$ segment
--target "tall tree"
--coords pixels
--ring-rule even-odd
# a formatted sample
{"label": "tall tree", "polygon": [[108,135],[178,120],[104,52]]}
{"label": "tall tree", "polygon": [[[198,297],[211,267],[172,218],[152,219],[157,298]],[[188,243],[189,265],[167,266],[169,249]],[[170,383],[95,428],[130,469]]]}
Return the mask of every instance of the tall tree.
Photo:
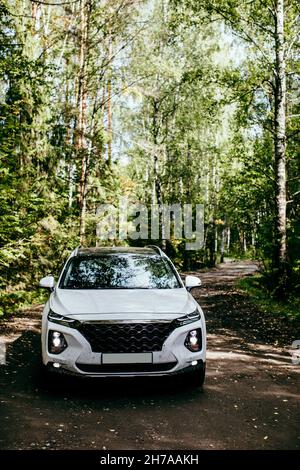
{"label": "tall tree", "polygon": [[80,242],[84,244],[85,230],[86,200],[86,194],[88,158],[88,154],[87,150],[88,146],[87,141],[88,113],[87,106],[87,67],[89,46],[88,43],[89,23],[90,19],[90,8],[91,4],[90,0],[80,0],[80,7],[79,48],[79,64],[78,87],[78,97],[77,104],[78,108],[77,129],[74,130],[77,135],[76,147],[77,149],[77,154],[81,159],[81,165],[80,178],[78,192],[78,200],[80,211]]}
{"label": "tall tree", "polygon": [[275,62],[275,97],[274,114],[275,128],[274,137],[275,159],[276,183],[276,198],[277,220],[277,228],[278,238],[277,247],[278,253],[276,253],[275,261],[278,268],[285,271],[287,259],[287,241],[286,204],[287,200],[286,195],[286,100],[287,91],[286,86],[285,44],[284,25],[285,12],[284,14],[284,0],[276,0],[274,13],[275,19],[275,35],[274,33],[276,61]]}
{"label": "tall tree", "polygon": [[[270,127],[269,119],[265,120],[266,128],[271,132],[274,142],[274,188],[275,210],[274,225],[275,245],[273,254],[274,264],[281,274],[286,272],[287,254],[287,181],[286,176],[287,172],[286,149],[287,138],[286,131],[287,89],[286,72],[286,60],[291,58],[291,49],[297,45],[297,30],[292,27],[285,29],[285,22],[294,26],[298,23],[299,14],[297,3],[293,0],[288,0],[288,9],[284,8],[284,0],[262,2],[254,0],[245,4],[234,0],[224,0],[218,1],[214,0],[202,1],[187,0],[181,1],[175,0],[172,2],[179,11],[183,3],[186,8],[183,20],[189,21],[186,12],[191,10],[197,14],[200,22],[219,19],[225,22],[233,33],[237,35],[256,55],[260,57],[263,68],[253,81],[249,80],[249,93],[256,99],[258,89],[264,95],[261,100],[269,100],[273,116],[273,122]],[[260,115],[260,126],[264,118]],[[266,97],[265,85],[268,89]]]}

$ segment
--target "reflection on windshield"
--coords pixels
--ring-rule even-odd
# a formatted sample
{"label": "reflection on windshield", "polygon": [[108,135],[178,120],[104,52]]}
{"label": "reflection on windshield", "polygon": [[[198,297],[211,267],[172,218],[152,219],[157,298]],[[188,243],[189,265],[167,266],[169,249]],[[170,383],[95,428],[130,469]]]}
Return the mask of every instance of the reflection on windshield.
{"label": "reflection on windshield", "polygon": [[91,257],[80,257],[71,259],[61,283],[60,287],[68,289],[131,289],[135,288],[144,289],[152,289],[150,288],[163,289],[176,288],[181,287],[168,261],[158,256],[126,255],[102,255]]}

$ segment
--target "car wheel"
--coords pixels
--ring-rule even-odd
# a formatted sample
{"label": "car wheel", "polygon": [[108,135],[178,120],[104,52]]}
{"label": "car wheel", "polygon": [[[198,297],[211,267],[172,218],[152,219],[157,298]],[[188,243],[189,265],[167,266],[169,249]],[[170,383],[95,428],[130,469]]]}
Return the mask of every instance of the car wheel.
{"label": "car wheel", "polygon": [[194,387],[202,387],[205,381],[205,365],[203,368],[197,369],[189,374],[189,379],[188,377],[189,383],[190,385]]}
{"label": "car wheel", "polygon": [[41,362],[39,366],[38,372],[39,380],[40,384],[43,386],[48,383],[49,379],[49,371],[47,367]]}

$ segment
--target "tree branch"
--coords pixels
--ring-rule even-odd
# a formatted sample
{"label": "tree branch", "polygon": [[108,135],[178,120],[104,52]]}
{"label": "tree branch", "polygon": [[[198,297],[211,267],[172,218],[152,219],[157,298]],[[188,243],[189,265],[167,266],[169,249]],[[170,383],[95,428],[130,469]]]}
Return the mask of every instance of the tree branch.
{"label": "tree branch", "polygon": [[58,6],[69,5],[74,4],[80,2],[80,0],[76,0],[64,1],[59,3],[47,2],[39,0],[30,0],[32,3],[50,6]]}

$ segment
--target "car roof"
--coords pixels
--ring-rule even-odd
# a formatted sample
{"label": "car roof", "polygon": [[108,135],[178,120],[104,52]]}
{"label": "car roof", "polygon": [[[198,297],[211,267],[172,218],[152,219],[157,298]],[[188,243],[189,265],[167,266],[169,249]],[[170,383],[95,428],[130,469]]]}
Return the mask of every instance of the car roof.
{"label": "car roof", "polygon": [[141,255],[160,255],[160,251],[158,247],[143,247],[135,247],[128,246],[124,247],[79,247],[73,255],[81,257],[90,256],[96,256],[105,254],[106,255],[118,254]]}

